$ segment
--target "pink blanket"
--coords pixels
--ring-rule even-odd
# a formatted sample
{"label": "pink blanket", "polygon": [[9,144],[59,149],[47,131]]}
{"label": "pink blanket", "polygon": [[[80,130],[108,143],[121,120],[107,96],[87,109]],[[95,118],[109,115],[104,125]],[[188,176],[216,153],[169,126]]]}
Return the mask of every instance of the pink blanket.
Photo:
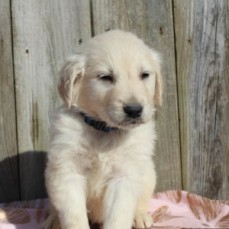
{"label": "pink blanket", "polygon": [[[182,191],[168,191],[166,192],[158,193],[151,200],[149,206],[149,212],[152,216],[155,225],[151,228],[225,228],[229,228],[229,202],[225,201],[224,202],[212,200]],[[43,199],[41,200],[15,202],[4,204],[0,204],[0,229],[41,229],[47,213],[48,201]]]}

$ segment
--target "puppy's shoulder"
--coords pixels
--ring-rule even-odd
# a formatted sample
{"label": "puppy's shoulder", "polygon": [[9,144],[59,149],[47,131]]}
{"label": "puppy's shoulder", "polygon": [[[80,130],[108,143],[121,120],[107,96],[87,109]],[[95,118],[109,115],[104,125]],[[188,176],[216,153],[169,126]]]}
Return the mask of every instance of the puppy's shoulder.
{"label": "puppy's shoulder", "polygon": [[54,116],[53,114],[53,118],[52,123],[55,124],[59,124],[68,127],[76,127],[78,124],[78,127],[81,123],[81,120],[79,110],[78,112],[77,108],[71,108],[69,109],[63,105],[56,110]]}
{"label": "puppy's shoulder", "polygon": [[73,136],[73,138],[75,134],[79,134],[78,135],[82,132],[83,129],[82,124],[82,118],[81,118],[78,110],[74,108],[69,109],[64,106],[61,106],[55,111],[51,121],[50,132],[51,137],[55,138],[58,135]]}

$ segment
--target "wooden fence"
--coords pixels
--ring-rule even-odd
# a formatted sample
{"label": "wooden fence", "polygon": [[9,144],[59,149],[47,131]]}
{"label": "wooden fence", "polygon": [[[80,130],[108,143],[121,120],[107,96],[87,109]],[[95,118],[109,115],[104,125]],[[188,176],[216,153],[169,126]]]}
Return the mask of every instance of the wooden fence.
{"label": "wooden fence", "polygon": [[118,28],[134,32],[148,44],[163,54],[163,74],[165,87],[163,107],[157,111],[158,133],[158,139],[156,157],[156,165],[158,173],[158,180],[157,191],[172,189],[183,189],[212,198],[223,199],[229,199],[229,45],[229,0],[72,0],[0,0],[0,201],[7,201],[19,199],[30,199],[46,196],[43,176],[49,139],[48,128],[51,115],[60,102],[56,89],[57,73],[66,57],[73,53],[80,44],[94,35],[107,30]]}

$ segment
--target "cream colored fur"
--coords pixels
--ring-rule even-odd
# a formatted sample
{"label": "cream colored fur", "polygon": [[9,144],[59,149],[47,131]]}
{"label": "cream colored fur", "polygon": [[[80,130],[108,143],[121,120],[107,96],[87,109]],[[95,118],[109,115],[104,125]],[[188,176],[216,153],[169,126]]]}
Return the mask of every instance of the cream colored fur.
{"label": "cream colored fur", "polygon": [[[149,228],[152,223],[151,217],[147,214],[148,203],[155,188],[156,178],[152,157],[156,135],[153,117],[156,106],[161,104],[162,86],[158,54],[149,48],[139,39],[134,35],[128,32],[114,30],[94,37],[82,46],[76,55],[69,59],[65,64],[60,73],[59,92],[65,103],[58,111],[51,127],[51,145],[48,155],[48,160],[46,172],[46,184],[48,193],[53,209],[45,227],[50,228],[52,219],[58,216],[62,229],[89,229],[88,217],[92,222],[103,223],[103,229],[130,229],[132,225],[137,228]],[[110,126],[119,128],[119,130],[107,133],[97,130],[85,123],[79,111],[83,111],[93,118],[107,122]],[[132,103],[140,103],[143,107],[143,112],[140,118],[135,122],[126,119],[123,107]],[[102,79],[106,75],[113,76],[113,82]],[[142,72],[146,72],[150,75],[142,80]]]}

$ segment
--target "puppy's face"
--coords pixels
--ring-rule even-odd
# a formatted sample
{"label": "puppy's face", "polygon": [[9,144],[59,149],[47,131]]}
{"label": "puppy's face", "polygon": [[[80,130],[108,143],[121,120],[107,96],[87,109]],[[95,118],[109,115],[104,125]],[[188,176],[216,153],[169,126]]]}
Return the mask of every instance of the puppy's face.
{"label": "puppy's face", "polygon": [[95,37],[85,44],[77,55],[68,61],[61,71],[59,90],[62,97],[69,107],[72,105],[78,107],[82,111],[93,117],[106,122],[112,126],[126,129],[146,122],[150,120],[154,111],[154,106],[161,104],[161,79],[159,61],[158,55],[147,47],[143,42],[131,33],[116,31],[111,31]]}

